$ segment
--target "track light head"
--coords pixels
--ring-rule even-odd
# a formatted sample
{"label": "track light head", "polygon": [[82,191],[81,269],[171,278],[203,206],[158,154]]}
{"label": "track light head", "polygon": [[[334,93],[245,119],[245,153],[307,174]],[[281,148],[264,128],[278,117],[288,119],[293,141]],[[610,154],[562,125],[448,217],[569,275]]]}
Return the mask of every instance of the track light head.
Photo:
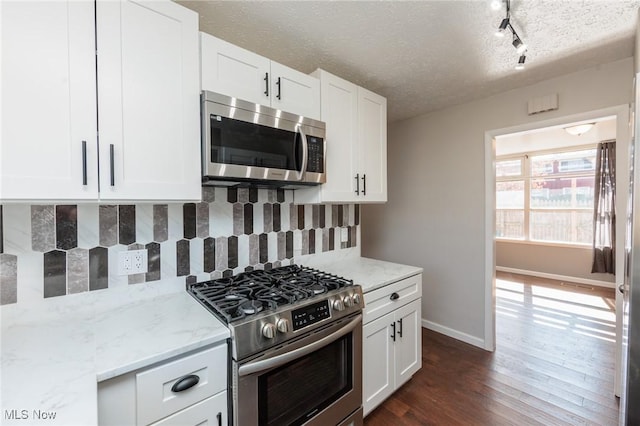
{"label": "track light head", "polygon": [[524,44],[518,36],[514,33],[513,45],[516,49],[517,53],[521,54],[525,52],[527,48],[526,44]]}
{"label": "track light head", "polygon": [[505,32],[508,27],[510,22],[509,18],[504,18],[501,22],[498,28],[495,33],[496,37],[504,37]]}
{"label": "track light head", "polygon": [[526,57],[525,55],[521,55],[515,67],[516,70],[524,70],[525,66]]}

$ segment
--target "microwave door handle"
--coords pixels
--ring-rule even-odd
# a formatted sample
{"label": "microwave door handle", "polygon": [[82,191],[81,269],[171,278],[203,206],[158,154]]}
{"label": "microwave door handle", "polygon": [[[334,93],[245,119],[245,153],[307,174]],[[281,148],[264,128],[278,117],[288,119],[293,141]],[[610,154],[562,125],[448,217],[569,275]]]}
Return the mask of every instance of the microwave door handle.
{"label": "microwave door handle", "polygon": [[308,143],[307,138],[300,125],[296,126],[296,131],[300,133],[301,137],[303,155],[302,160],[301,169],[297,173],[297,181],[301,181],[307,168],[308,160]]}
{"label": "microwave door handle", "polygon": [[309,354],[327,345],[336,341],[356,329],[362,323],[362,315],[360,314],[337,331],[325,337],[310,344],[286,353],[262,360],[245,364],[238,368],[238,372],[239,376],[246,376],[280,366]]}

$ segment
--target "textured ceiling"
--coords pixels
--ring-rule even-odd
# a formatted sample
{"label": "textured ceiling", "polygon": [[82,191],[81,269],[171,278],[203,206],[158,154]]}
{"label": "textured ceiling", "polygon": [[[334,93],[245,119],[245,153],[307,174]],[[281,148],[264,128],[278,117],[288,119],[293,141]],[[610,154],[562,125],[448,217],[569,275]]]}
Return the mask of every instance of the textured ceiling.
{"label": "textured ceiling", "polygon": [[511,0],[511,22],[528,46],[526,69],[522,71],[513,70],[518,58],[509,36],[501,39],[492,35],[506,12],[492,10],[489,0],[477,1],[436,1],[177,1],[199,13],[201,30],[306,73],[321,68],[387,97],[389,121],[403,119],[497,93],[596,65],[632,56],[637,15],[640,0]]}

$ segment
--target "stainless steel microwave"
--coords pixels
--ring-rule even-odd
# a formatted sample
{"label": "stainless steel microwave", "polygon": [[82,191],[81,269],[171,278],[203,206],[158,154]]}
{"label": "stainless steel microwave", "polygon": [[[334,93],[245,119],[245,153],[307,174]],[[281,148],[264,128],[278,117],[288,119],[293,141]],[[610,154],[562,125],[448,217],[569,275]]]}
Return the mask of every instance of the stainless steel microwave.
{"label": "stainless steel microwave", "polygon": [[268,107],[212,92],[203,91],[201,97],[202,125],[202,138],[203,184],[224,186],[244,183],[267,186],[276,185],[287,187],[293,187],[322,184],[326,181],[326,163],[325,123]]}

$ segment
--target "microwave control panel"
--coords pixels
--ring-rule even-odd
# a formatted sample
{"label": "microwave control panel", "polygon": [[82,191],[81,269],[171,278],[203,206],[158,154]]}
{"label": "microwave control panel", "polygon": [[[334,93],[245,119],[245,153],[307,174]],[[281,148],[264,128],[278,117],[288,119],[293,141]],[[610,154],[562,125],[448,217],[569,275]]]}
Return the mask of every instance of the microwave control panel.
{"label": "microwave control panel", "polygon": [[319,137],[311,136],[307,136],[308,154],[308,161],[306,170],[307,172],[322,173],[324,172],[324,139]]}

